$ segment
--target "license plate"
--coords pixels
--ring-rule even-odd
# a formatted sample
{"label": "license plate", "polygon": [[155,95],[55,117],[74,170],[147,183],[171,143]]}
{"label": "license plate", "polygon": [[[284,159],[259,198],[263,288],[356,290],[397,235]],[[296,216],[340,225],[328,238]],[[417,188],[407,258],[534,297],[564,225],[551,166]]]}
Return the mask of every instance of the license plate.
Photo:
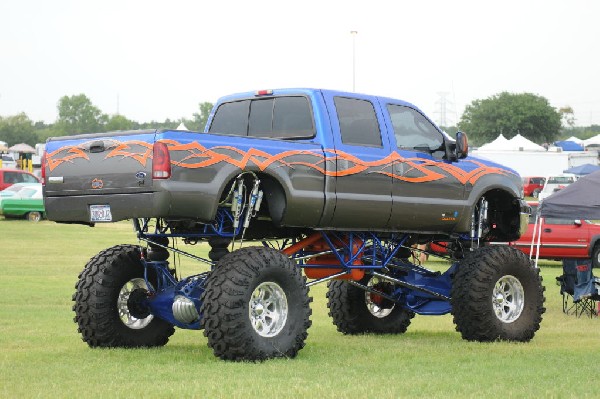
{"label": "license plate", "polygon": [[90,222],[112,222],[112,216],[111,212],[110,205],[90,205]]}

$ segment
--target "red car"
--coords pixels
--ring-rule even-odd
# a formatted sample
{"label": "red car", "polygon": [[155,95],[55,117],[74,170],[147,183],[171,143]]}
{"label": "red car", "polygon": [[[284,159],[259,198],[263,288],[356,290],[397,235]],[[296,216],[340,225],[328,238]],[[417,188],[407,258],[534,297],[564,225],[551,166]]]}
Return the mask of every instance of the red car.
{"label": "red car", "polygon": [[[592,258],[594,267],[600,267],[600,225],[595,224],[587,220],[577,220],[548,218],[544,218],[541,228],[541,236],[539,254],[541,259]],[[512,242],[509,244],[529,255],[534,231],[535,215],[537,209],[538,203],[528,203],[532,208],[532,216],[530,216],[530,223],[526,232],[518,241]],[[534,245],[534,257],[536,249]]]}
{"label": "red car", "polygon": [[[600,267],[600,224],[595,224],[587,220],[577,220],[550,218],[544,218],[542,226],[539,253],[539,259],[560,260],[567,258],[592,259],[594,267]],[[528,202],[532,209],[530,220],[527,230],[518,240],[508,244],[529,255],[535,226],[535,215],[537,210],[538,202]],[[430,244],[430,251],[445,256],[448,252],[447,243],[441,242]],[[534,244],[533,251],[533,257],[535,257],[537,249]],[[505,245],[508,243],[495,242],[494,245]]]}
{"label": "red car", "polygon": [[523,183],[524,195],[526,196],[533,197],[537,198],[543,187],[545,182],[545,177],[534,176],[532,177],[522,177]]}
{"label": "red car", "polygon": [[14,169],[0,169],[0,191],[5,189],[16,183],[39,183],[39,179],[34,175],[28,172],[22,170]]}

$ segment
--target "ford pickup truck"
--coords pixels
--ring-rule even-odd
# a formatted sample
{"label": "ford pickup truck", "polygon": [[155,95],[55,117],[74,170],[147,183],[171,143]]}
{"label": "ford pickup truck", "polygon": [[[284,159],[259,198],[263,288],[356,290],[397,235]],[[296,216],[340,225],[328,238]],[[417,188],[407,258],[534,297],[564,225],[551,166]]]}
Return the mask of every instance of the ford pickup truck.
{"label": "ford pickup truck", "polygon": [[[116,245],[93,257],[82,272],[74,298],[76,319],[84,341],[91,346],[164,346],[175,328],[203,329],[216,356],[233,360],[256,360],[282,356],[293,357],[304,345],[310,321],[308,286],[327,281],[329,313],[339,331],[345,334],[380,333],[403,333],[415,314],[431,315],[452,313],[458,330],[466,340],[530,340],[539,326],[544,309],[541,279],[528,258],[516,249],[485,246],[489,241],[516,240],[526,228],[529,209],[523,198],[521,178],[510,168],[468,156],[468,138],[460,131],[453,140],[412,104],[397,99],[319,89],[281,89],[231,95],[218,99],[203,132],[155,130],[89,134],[48,139],[43,166],[44,194],[47,217],[58,222],[93,224],[132,219],[141,245]],[[460,249],[446,273],[434,272],[410,260],[421,245],[442,237]],[[171,253],[190,257],[211,265],[211,271],[179,279],[168,259]],[[202,259],[178,248],[177,239],[188,245],[206,241],[210,246],[209,259]],[[261,247],[243,246],[243,239],[262,242]]]}

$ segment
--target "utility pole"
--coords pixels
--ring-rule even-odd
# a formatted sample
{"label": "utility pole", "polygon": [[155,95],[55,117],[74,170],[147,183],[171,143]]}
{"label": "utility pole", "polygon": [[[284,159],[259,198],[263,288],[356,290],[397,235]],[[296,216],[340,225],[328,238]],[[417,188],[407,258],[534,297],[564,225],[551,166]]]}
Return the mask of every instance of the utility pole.
{"label": "utility pole", "polygon": [[353,30],[349,32],[352,36],[352,91],[355,92],[355,85],[356,65],[356,36],[359,32],[355,30]]}

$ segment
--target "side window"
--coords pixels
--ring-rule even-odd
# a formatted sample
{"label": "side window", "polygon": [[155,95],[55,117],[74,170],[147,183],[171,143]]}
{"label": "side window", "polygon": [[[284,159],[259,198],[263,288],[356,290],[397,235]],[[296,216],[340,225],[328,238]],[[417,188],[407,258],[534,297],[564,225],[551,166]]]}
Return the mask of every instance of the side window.
{"label": "side window", "polygon": [[419,150],[423,151],[427,150],[432,151],[440,149],[443,143],[443,138],[441,133],[421,114],[412,108],[400,105],[388,104],[387,107],[391,119],[398,148]]}
{"label": "side window", "polygon": [[28,174],[23,174],[23,182],[30,183],[36,183],[39,181],[36,178]]}
{"label": "side window", "polygon": [[5,172],[4,178],[6,183],[12,184],[16,183],[20,183],[24,182],[22,173],[12,172]]}
{"label": "side window", "polygon": [[221,104],[217,110],[209,129],[209,133],[220,133],[246,136],[248,127],[248,112],[250,101],[247,100]]}
{"label": "side window", "polygon": [[370,101],[358,99],[354,99],[342,97],[335,97],[334,100],[340,127],[342,141],[344,144],[373,146],[382,147],[382,143],[381,134],[374,107]]}

